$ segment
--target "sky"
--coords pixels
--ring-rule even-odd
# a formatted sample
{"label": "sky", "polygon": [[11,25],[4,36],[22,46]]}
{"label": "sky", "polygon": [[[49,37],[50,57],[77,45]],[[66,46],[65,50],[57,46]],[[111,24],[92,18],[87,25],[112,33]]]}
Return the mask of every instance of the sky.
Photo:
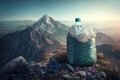
{"label": "sky", "polygon": [[74,19],[74,18],[78,17],[85,21],[116,21],[120,22],[120,0],[0,0],[0,20],[37,20],[41,17],[46,14],[58,20],[65,21],[73,21]]}

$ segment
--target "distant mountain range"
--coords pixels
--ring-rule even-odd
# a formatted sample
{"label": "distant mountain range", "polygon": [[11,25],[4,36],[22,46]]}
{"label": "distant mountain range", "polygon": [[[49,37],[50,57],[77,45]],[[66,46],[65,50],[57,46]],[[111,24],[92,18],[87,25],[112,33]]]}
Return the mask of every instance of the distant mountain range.
{"label": "distant mountain range", "polygon": [[18,31],[23,30],[27,27],[32,25],[35,21],[29,20],[13,20],[7,21],[9,20],[3,20],[5,21],[0,21],[0,37],[1,37],[9,33],[15,32]]}
{"label": "distant mountain range", "polygon": [[96,38],[96,45],[108,44],[112,44],[114,42],[112,38],[109,36],[103,33],[99,32],[95,34],[97,35]]}

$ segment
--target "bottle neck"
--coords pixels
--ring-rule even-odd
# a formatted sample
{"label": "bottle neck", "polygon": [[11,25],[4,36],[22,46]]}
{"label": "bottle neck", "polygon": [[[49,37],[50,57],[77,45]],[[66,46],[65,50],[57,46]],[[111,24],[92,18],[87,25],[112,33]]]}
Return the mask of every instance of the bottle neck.
{"label": "bottle neck", "polygon": [[82,25],[81,22],[75,22],[76,25]]}

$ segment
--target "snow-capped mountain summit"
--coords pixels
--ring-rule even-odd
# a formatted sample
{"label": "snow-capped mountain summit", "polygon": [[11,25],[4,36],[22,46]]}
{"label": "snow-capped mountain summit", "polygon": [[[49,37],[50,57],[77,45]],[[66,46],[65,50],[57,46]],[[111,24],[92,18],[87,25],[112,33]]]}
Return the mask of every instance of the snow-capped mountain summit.
{"label": "snow-capped mountain summit", "polygon": [[47,16],[49,15],[44,15],[43,17],[38,20],[34,25],[33,23],[33,27],[38,27],[42,30],[47,32],[51,34],[55,34],[62,33],[62,34],[66,33],[66,30],[67,32],[69,27],[55,20],[51,17]]}
{"label": "snow-capped mountain summit", "polygon": [[44,15],[43,18],[46,22],[46,23],[50,24],[51,23],[50,18],[48,15]]}
{"label": "snow-capped mountain summit", "polygon": [[64,40],[66,40],[66,36],[68,32],[69,27],[67,25],[63,24],[58,21],[54,20],[53,18],[48,16],[49,15],[44,15],[44,16],[37,21],[37,22],[32,25],[32,27],[36,27],[45,32],[46,34],[47,35],[51,38],[53,38],[60,42],[64,44],[63,42],[67,42]]}

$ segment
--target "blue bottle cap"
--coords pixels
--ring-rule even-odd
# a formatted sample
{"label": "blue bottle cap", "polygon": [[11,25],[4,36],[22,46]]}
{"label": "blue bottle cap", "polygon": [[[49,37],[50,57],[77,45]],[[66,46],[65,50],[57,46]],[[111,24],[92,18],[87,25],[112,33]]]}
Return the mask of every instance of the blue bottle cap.
{"label": "blue bottle cap", "polygon": [[79,18],[75,18],[75,22],[81,22],[81,19]]}

